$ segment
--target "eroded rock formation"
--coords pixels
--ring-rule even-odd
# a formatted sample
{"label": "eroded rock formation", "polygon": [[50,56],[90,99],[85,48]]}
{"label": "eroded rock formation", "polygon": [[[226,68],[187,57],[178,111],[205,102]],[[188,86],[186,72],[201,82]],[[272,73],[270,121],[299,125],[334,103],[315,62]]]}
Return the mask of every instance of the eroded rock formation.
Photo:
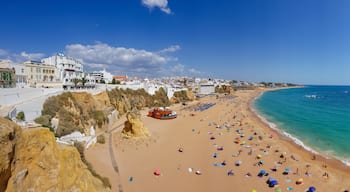
{"label": "eroded rock formation", "polygon": [[53,134],[46,128],[38,128],[23,130],[21,131],[19,127],[12,122],[6,119],[0,118],[0,137],[1,143],[0,151],[1,187],[0,191],[5,191],[9,192],[16,191],[110,191],[110,188],[105,186],[101,180],[93,176],[85,164],[81,160],[80,155],[75,147],[65,146],[59,146],[56,142]]}
{"label": "eroded rock formation", "polygon": [[124,128],[122,132],[123,135],[129,138],[132,137],[146,137],[150,135],[148,129],[146,128],[141,120],[141,116],[139,112],[133,111],[132,112],[128,112],[126,115],[127,121],[125,121],[124,126]]}

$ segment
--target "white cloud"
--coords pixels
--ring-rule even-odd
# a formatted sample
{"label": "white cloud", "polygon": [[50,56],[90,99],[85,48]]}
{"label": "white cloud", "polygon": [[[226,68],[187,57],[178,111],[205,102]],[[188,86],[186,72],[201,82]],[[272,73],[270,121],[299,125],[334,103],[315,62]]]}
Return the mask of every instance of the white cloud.
{"label": "white cloud", "polygon": [[184,73],[185,67],[185,66],[181,64],[177,64],[173,66],[170,71],[174,74],[172,75],[182,75]]}
{"label": "white cloud", "polygon": [[182,48],[178,45],[173,45],[160,51],[158,52],[161,53],[168,53],[175,52],[181,49]]}
{"label": "white cloud", "polygon": [[2,49],[0,49],[0,56],[6,56],[8,54],[7,51],[6,51]]}
{"label": "white cloud", "polygon": [[158,7],[159,9],[167,14],[171,14],[172,13],[170,9],[169,7],[168,9],[168,0],[142,0],[142,4],[149,8],[150,9],[154,9],[152,8]]}
{"label": "white cloud", "polygon": [[202,72],[193,68],[192,68],[188,70],[188,72],[194,75],[198,75],[202,74]]}
{"label": "white cloud", "polygon": [[[141,73],[145,73],[154,74],[161,70],[164,64],[168,63],[172,61],[176,61],[177,59],[161,53],[131,48],[119,47],[114,47],[104,43],[97,42],[96,44],[92,45],[72,44],[65,47],[66,54],[75,58],[82,60],[85,66],[89,68],[96,68],[93,70],[99,70],[105,68],[111,71],[116,71],[134,74],[134,75],[138,75]],[[179,46],[171,47],[164,49],[163,53],[167,53],[174,52],[179,49]]]}
{"label": "white cloud", "polygon": [[13,61],[17,63],[23,63],[24,61],[31,60],[35,60],[39,61],[46,56],[45,55],[44,53],[28,53],[24,51],[23,51],[19,54],[7,54],[9,55],[8,58]]}
{"label": "white cloud", "polygon": [[20,56],[28,60],[38,60],[42,59],[45,55],[46,54],[40,53],[27,53],[24,51],[20,53]]}

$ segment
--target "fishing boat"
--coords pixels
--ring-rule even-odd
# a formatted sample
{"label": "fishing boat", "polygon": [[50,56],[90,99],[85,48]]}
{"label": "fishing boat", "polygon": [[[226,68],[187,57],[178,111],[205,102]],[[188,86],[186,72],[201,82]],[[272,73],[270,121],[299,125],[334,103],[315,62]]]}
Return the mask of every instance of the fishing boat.
{"label": "fishing boat", "polygon": [[169,119],[173,119],[177,117],[177,113],[176,112],[171,110],[170,108],[166,107],[167,108],[159,107],[157,108],[155,108],[149,111],[148,116],[151,117],[158,119],[164,120]]}

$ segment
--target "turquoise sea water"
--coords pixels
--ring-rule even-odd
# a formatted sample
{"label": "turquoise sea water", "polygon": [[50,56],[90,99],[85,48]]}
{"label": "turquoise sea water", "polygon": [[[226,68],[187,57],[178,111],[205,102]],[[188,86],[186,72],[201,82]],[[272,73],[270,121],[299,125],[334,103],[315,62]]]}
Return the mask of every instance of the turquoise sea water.
{"label": "turquoise sea water", "polygon": [[282,132],[290,134],[290,137],[295,139],[295,141],[309,150],[313,150],[324,155],[336,157],[346,163],[350,166],[350,86],[308,86],[303,88],[288,89],[266,92],[254,102],[254,107],[261,116],[265,119]]}

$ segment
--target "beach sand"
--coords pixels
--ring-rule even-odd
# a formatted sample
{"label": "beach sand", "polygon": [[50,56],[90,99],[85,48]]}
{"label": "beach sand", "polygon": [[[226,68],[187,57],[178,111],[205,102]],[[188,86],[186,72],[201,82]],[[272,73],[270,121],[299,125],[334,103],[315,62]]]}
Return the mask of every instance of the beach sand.
{"label": "beach sand", "polygon": [[[138,139],[126,139],[122,137],[119,130],[112,133],[113,152],[118,165],[118,173],[114,170],[110,158],[108,141],[103,145],[99,144],[86,151],[87,159],[98,173],[109,178],[112,185],[112,190],[128,192],[162,191],[173,192],[184,191],[193,192],[197,191],[206,192],[218,191],[223,192],[230,191],[249,192],[253,189],[259,192],[272,191],[279,189],[283,191],[294,191],[303,192],[313,185],[319,191],[328,192],[350,190],[350,169],[339,161],[332,159],[326,159],[318,155],[314,155],[295,144],[288,138],[274,131],[251,110],[251,102],[263,92],[263,90],[253,90],[251,91],[238,91],[232,96],[207,96],[191,103],[186,106],[176,105],[172,107],[178,114],[178,118],[171,120],[158,120],[146,116],[147,111],[143,111],[142,120],[152,135],[148,138]],[[215,103],[215,105],[203,111],[194,111],[194,106],[207,103]],[[271,187],[266,182],[271,177],[278,181],[278,185]],[[258,173],[262,170],[269,174],[259,177]],[[295,183],[302,177],[302,184]],[[153,173],[157,170],[159,177]]]}

